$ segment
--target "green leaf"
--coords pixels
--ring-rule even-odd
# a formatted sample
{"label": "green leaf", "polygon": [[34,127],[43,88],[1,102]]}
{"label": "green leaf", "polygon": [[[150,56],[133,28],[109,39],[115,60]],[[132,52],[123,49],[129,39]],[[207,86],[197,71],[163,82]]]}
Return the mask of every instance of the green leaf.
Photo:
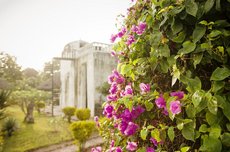
{"label": "green leaf", "polygon": [[214,22],[214,25],[220,27],[230,27],[230,23],[226,20],[218,20]]}
{"label": "green leaf", "polygon": [[127,108],[131,111],[132,111],[133,105],[132,101],[127,98],[124,98],[124,103]]}
{"label": "green leaf", "polygon": [[151,137],[152,137],[158,142],[162,141],[161,140],[160,135],[160,133],[158,129],[155,129],[151,131]]}
{"label": "green leaf", "polygon": [[154,106],[152,102],[148,101],[145,101],[145,106],[147,111],[150,111],[153,107]]}
{"label": "green leaf", "polygon": [[199,129],[199,132],[205,133],[210,129],[208,129],[206,124],[202,124]]}
{"label": "green leaf", "polygon": [[223,110],[224,115],[229,119],[230,122],[230,109],[229,111],[230,103],[229,102],[225,102],[225,106]]}
{"label": "green leaf", "polygon": [[169,64],[168,64],[167,60],[161,60],[160,65],[161,69],[163,73],[167,73],[169,68]]}
{"label": "green leaf", "polygon": [[223,81],[213,81],[212,86],[212,92],[216,92],[223,88],[225,86],[225,82]]}
{"label": "green leaf", "polygon": [[230,133],[224,133],[221,138],[223,145],[228,146],[226,147],[230,147]]}
{"label": "green leaf", "polygon": [[200,63],[203,57],[203,53],[195,53],[197,54],[193,54],[193,60],[194,60],[193,64],[196,69],[196,65]]}
{"label": "green leaf", "polygon": [[230,123],[227,123],[226,126],[228,130],[229,132],[230,130]]}
{"label": "green leaf", "polygon": [[223,80],[228,77],[230,76],[230,70],[229,69],[225,67],[221,68],[217,67],[213,73],[212,74],[210,80],[213,80],[218,81]]}
{"label": "green leaf", "polygon": [[196,90],[200,90],[201,88],[201,82],[199,78],[197,77],[194,78],[196,79],[188,79],[187,83],[188,87],[186,89],[190,92],[195,92]]}
{"label": "green leaf", "polygon": [[192,104],[191,104],[187,106],[186,109],[186,113],[189,119],[190,118],[194,118],[196,114],[196,110]]}
{"label": "green leaf", "polygon": [[221,11],[221,7],[220,0],[216,0],[216,10]]}
{"label": "green leaf", "polygon": [[180,21],[175,19],[174,17],[173,19],[173,23],[171,24],[171,28],[174,35],[181,31],[183,29],[183,25]]}
{"label": "green leaf", "polygon": [[121,67],[121,74],[123,75],[130,74],[132,69],[133,69],[133,66],[128,64],[123,64]]}
{"label": "green leaf", "polygon": [[150,125],[149,126],[148,124],[147,129],[151,129],[156,128],[154,126]]}
{"label": "green leaf", "polygon": [[183,48],[178,51],[178,54],[186,54],[190,53],[194,51],[196,47],[196,44],[190,41],[186,41],[182,44]]}
{"label": "green leaf", "polygon": [[204,94],[204,92],[199,90],[195,92],[192,97],[192,102],[195,108],[199,105],[201,101]]}
{"label": "green leaf", "polygon": [[195,29],[194,30],[192,35],[193,39],[194,44],[195,43],[199,41],[204,35],[206,32],[206,27],[202,25],[196,25]]}
{"label": "green leaf", "polygon": [[144,147],[140,148],[135,152],[146,152],[146,148]]}
{"label": "green leaf", "polygon": [[176,83],[177,79],[180,79],[180,72],[176,65],[173,65],[172,79],[172,85],[171,83],[172,86]]}
{"label": "green leaf", "polygon": [[169,127],[167,132],[168,134],[168,136],[170,140],[170,141],[174,142],[173,141],[175,137],[174,127],[170,126],[172,127]]}
{"label": "green leaf", "polygon": [[212,30],[212,31],[208,36],[209,38],[213,38],[218,36],[222,34],[222,32],[218,30]]}
{"label": "green leaf", "polygon": [[179,150],[181,150],[181,152],[186,152],[191,148],[189,147],[183,147]]}
{"label": "green leaf", "polygon": [[211,126],[209,136],[215,138],[219,138],[221,134],[221,127],[218,125],[216,124]]}
{"label": "green leaf", "polygon": [[202,43],[201,45],[201,49],[205,49],[208,50],[212,48],[212,45],[208,43]]}
{"label": "green leaf", "polygon": [[192,121],[191,123],[185,124],[182,130],[182,134],[185,139],[189,140],[194,141],[195,137],[195,132],[194,128],[195,130],[194,124]]}
{"label": "green leaf", "polygon": [[159,55],[159,56],[168,57],[170,56],[170,50],[168,46],[169,45],[162,45],[164,46],[160,46],[158,49],[159,53],[158,51]]}
{"label": "green leaf", "polygon": [[211,113],[215,115],[217,114],[218,107],[218,103],[216,98],[214,97],[212,97],[211,100],[208,101],[208,108]]}
{"label": "green leaf", "polygon": [[212,137],[206,137],[202,139],[204,140],[203,143],[204,151],[211,152],[221,152],[222,148],[222,145],[220,140]]}
{"label": "green leaf", "polygon": [[221,97],[223,96],[215,95],[215,99],[216,98],[218,103],[218,107],[222,108],[223,109],[224,109],[226,105],[225,106],[226,102],[225,104],[225,98]]}
{"label": "green leaf", "polygon": [[186,32],[184,31],[180,32],[176,37],[173,37],[172,41],[178,43],[182,43],[184,40],[186,36]]}
{"label": "green leaf", "polygon": [[195,17],[196,17],[197,11],[198,11],[198,7],[197,3],[193,0],[186,0],[185,3],[186,12],[191,15]]}
{"label": "green leaf", "polygon": [[146,138],[148,134],[148,130],[145,128],[141,130],[140,135],[143,140],[146,140]]}
{"label": "green leaf", "polygon": [[213,6],[215,1],[216,0],[207,0],[204,7],[205,13],[209,12]]}
{"label": "green leaf", "polygon": [[218,122],[218,118],[217,115],[212,114],[211,112],[207,112],[206,115],[206,119],[209,125],[212,125]]}

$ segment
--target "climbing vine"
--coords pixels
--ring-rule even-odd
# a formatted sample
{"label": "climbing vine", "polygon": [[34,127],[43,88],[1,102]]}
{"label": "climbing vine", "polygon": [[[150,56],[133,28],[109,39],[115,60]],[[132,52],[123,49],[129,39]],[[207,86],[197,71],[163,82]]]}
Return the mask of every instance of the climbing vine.
{"label": "climbing vine", "polygon": [[[106,144],[101,148],[105,151],[134,151],[143,152],[166,151],[170,152],[177,151],[197,151],[218,152],[230,150],[230,44],[230,0],[137,0],[132,3],[124,22],[118,33],[112,35],[111,40],[114,44],[114,52],[111,54],[120,60],[117,69],[112,72],[107,81],[111,86],[108,92],[107,101],[104,105],[104,109],[103,113],[106,118],[97,120],[97,124],[102,136],[106,139]],[[93,151],[103,151],[98,147],[91,150]]]}

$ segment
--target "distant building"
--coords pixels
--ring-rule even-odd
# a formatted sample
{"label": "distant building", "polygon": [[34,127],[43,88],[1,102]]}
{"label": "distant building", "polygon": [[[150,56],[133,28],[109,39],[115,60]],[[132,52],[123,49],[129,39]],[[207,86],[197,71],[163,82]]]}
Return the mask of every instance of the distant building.
{"label": "distant building", "polygon": [[111,71],[116,68],[116,62],[114,58],[110,56],[111,50],[111,46],[106,44],[100,43],[89,43],[82,41],[76,41],[68,44],[64,47],[64,51],[62,52],[62,56],[60,62],[61,89],[60,96],[60,104],[61,108],[68,106],[74,106],[78,108],[89,108],[91,111],[91,116],[94,116],[95,107],[95,103],[100,103],[102,99],[102,95],[97,92],[96,88],[100,86],[107,81],[107,78]]}

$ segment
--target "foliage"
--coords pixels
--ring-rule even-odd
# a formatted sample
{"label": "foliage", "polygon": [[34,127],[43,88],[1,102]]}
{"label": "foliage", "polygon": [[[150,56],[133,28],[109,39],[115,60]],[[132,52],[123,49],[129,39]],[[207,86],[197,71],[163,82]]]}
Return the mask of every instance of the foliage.
{"label": "foliage", "polygon": [[78,119],[81,120],[88,120],[90,117],[90,111],[91,113],[90,109],[86,109],[88,108],[84,109],[77,109],[75,113]]}
{"label": "foliage", "polygon": [[16,62],[16,58],[15,57],[3,52],[0,52],[0,78],[3,78],[10,82],[16,83],[16,80],[20,80],[22,79],[22,75],[21,68]]}
{"label": "foliage", "polygon": [[[128,14],[119,32],[111,37],[111,41],[121,38],[114,46],[116,56],[119,60],[118,71],[114,70],[108,81],[111,86],[107,98],[108,102],[104,104],[104,115],[109,118],[102,124],[98,122],[102,135],[107,141],[111,141],[113,149],[120,148],[124,151],[137,151],[141,152],[146,150],[159,151],[199,151],[218,152],[230,150],[229,141],[230,126],[230,115],[229,111],[230,103],[230,40],[230,0],[225,0],[136,0],[128,10]],[[112,146],[105,145],[107,150]],[[108,131],[114,134],[108,136]]]}
{"label": "foliage", "polygon": [[[20,129],[15,132],[12,137],[6,137],[4,140],[3,151],[6,152],[19,152],[32,151],[32,149],[37,149],[37,148],[55,144],[60,143],[66,141],[72,140],[73,138],[68,128],[69,124],[69,123],[65,122],[61,117],[48,117],[44,115],[39,115],[35,113],[34,117],[37,123],[31,124],[23,123],[24,117],[24,115],[18,106],[9,106],[6,110],[6,114],[10,117],[14,117],[17,121],[19,123]],[[50,122],[55,120],[56,122],[57,120],[57,124],[51,123]],[[2,125],[4,121],[2,120],[1,119],[0,123],[2,127]]]}
{"label": "foliage", "polygon": [[5,133],[8,137],[12,136],[13,132],[15,132],[18,128],[18,124],[15,118],[10,117],[8,118],[4,121],[4,122],[2,126],[2,130],[1,131]]}
{"label": "foliage", "polygon": [[32,89],[28,90],[24,90],[20,91],[20,90],[12,92],[12,94],[10,98],[11,102],[16,103],[18,104],[25,115],[25,122],[32,123],[34,122],[33,115],[33,111],[35,104],[36,101],[40,101],[42,100],[44,101],[50,98],[50,93],[45,91],[41,91],[36,89]]}
{"label": "foliage", "polygon": [[70,129],[72,132],[75,139],[76,140],[79,142],[79,146],[80,152],[82,152],[84,147],[84,144],[91,135],[95,127],[95,123],[92,121],[78,121],[76,122],[75,122],[70,125]]}
{"label": "foliage", "polygon": [[67,117],[69,124],[71,121],[71,117],[74,116],[76,109],[75,107],[64,107],[62,110],[66,117]]}
{"label": "foliage", "polygon": [[108,89],[109,91],[110,85],[106,82],[104,82],[101,86],[96,88],[96,90],[100,93],[105,96],[108,94]]}
{"label": "foliage", "polygon": [[36,101],[35,104],[36,110],[37,108],[38,113],[40,113],[40,110],[43,108],[45,108],[45,102],[43,101]]}
{"label": "foliage", "polygon": [[6,116],[4,116],[4,112],[6,107],[10,105],[6,102],[8,102],[8,99],[10,95],[11,91],[9,90],[1,90],[0,88],[0,119],[2,119]]}

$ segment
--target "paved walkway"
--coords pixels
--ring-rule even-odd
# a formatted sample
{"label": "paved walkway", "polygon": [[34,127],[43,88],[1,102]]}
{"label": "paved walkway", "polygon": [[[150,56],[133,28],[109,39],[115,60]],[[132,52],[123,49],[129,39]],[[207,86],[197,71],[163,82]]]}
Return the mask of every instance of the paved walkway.
{"label": "paved walkway", "polygon": [[[49,147],[40,148],[36,150],[28,151],[31,152],[76,152],[77,148],[78,149],[76,145],[72,142],[74,141],[69,141],[67,142],[66,142],[59,144],[48,146]],[[96,136],[91,138],[86,142],[85,147],[88,148],[103,144],[103,140],[100,136]]]}

